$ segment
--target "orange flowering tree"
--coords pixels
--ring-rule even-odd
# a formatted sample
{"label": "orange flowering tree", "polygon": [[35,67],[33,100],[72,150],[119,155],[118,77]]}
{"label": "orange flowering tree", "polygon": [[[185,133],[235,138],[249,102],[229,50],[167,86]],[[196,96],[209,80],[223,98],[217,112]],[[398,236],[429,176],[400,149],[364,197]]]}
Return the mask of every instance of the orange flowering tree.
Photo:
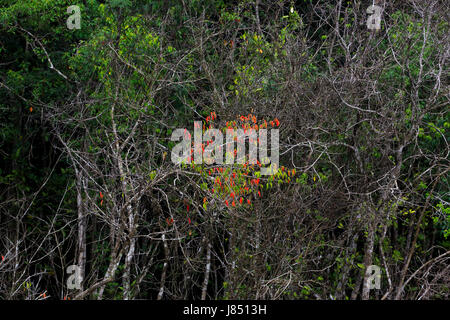
{"label": "orange flowering tree", "polygon": [[[190,163],[182,163],[181,168],[184,172],[193,175],[193,183],[200,191],[196,197],[184,202],[184,207],[180,209],[188,213],[186,222],[190,225],[192,221],[189,215],[193,207],[204,212],[211,211],[218,211],[226,213],[254,209],[254,202],[264,198],[265,194],[270,193],[274,185],[291,184],[296,174],[296,170],[287,168],[283,166],[279,167],[275,165],[272,175],[261,175],[261,169],[264,165],[258,159],[253,165],[248,156],[243,163],[221,164],[215,164],[209,165],[203,162],[199,164],[193,163],[195,146],[193,141],[191,151]],[[253,130],[273,128],[277,129],[282,125],[277,118],[258,120],[256,115],[250,114],[237,116],[235,120],[223,122],[217,121],[217,114],[214,110],[205,118],[201,125],[202,133],[221,125],[222,133],[242,128],[245,134],[248,130]],[[201,154],[206,154],[205,150],[214,140],[209,140],[201,143]],[[256,145],[260,142],[259,138],[253,139],[249,136],[248,143]],[[238,154],[240,146],[233,146],[234,157]],[[166,221],[169,226],[174,222],[174,218],[167,218]],[[232,140],[238,141],[236,134]]]}

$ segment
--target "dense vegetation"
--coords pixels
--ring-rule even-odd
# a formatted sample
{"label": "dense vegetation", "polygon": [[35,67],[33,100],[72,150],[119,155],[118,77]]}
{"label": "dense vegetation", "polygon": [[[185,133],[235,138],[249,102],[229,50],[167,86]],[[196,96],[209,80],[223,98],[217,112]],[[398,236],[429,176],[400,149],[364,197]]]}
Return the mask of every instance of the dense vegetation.
{"label": "dense vegetation", "polygon": [[[380,31],[368,30],[366,9],[374,1],[315,1],[111,0],[107,1],[23,0],[0,0],[0,299],[448,299],[450,295],[449,117],[448,106],[449,6],[445,0],[375,1],[384,8]],[[280,168],[275,176],[260,176],[258,166],[236,165],[177,165],[171,162],[172,132],[177,128],[194,129],[194,120],[221,128],[244,125],[280,128]],[[67,7],[76,4],[81,8],[81,29],[67,28]],[[369,290],[367,267],[377,264],[382,270],[380,289]],[[83,281],[79,290],[67,287],[69,265],[79,265]]]}

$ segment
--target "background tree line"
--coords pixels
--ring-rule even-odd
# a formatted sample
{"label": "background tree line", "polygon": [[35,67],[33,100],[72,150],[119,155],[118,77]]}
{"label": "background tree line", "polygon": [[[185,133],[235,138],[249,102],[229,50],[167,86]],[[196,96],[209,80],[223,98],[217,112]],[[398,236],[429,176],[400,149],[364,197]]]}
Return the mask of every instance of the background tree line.
{"label": "background tree line", "polygon": [[[0,299],[376,299],[448,299],[450,292],[449,119],[448,108],[449,6],[445,0],[375,1],[384,9],[380,31],[367,30],[367,8],[374,1],[290,1],[136,0],[85,1],[1,0],[0,5],[0,277]],[[261,193],[250,193],[248,206],[227,206],[207,185],[211,180],[207,169],[173,165],[170,160],[171,134],[175,128],[193,128],[194,120],[204,121],[215,111],[220,127],[242,115],[252,114],[263,120],[280,119],[280,165],[287,168],[274,181],[261,177]],[[370,290],[365,286],[369,264],[382,268],[381,290]],[[83,281],[80,290],[67,289],[67,266],[79,265]],[[68,30],[66,7],[75,4],[81,7],[81,29]]]}

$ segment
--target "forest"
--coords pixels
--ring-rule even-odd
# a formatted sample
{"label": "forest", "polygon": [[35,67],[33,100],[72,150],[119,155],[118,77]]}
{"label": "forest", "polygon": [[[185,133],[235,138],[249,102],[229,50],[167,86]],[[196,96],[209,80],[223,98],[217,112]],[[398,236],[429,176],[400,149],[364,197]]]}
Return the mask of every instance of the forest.
{"label": "forest", "polygon": [[0,300],[448,300],[450,296],[450,198],[449,33],[450,3],[442,0],[107,0],[0,0]]}

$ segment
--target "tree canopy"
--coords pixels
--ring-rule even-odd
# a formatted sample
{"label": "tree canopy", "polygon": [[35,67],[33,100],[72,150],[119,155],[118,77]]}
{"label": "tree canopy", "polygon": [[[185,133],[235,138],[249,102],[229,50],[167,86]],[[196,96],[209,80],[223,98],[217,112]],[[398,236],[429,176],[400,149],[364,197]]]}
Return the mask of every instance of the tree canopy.
{"label": "tree canopy", "polygon": [[[1,0],[0,9],[0,299],[424,299],[448,299],[450,294],[449,97],[448,74],[449,40],[448,4],[444,1],[405,1],[245,0],[241,1],[197,0],[119,0],[74,2],[63,0]],[[279,165],[272,176],[260,174],[264,163],[203,164],[171,162],[171,153],[177,142],[170,138],[177,128],[194,132],[194,122],[199,122],[203,133],[209,128],[246,130],[277,129],[279,133]],[[375,2],[382,10],[380,30],[368,29],[369,8]],[[74,4],[80,8],[80,28],[69,28],[67,20],[77,13],[67,9]],[[372,289],[368,285],[373,265],[381,271],[380,288]],[[68,266],[77,266],[78,286],[70,288]],[[214,142],[207,138],[199,150]]]}

